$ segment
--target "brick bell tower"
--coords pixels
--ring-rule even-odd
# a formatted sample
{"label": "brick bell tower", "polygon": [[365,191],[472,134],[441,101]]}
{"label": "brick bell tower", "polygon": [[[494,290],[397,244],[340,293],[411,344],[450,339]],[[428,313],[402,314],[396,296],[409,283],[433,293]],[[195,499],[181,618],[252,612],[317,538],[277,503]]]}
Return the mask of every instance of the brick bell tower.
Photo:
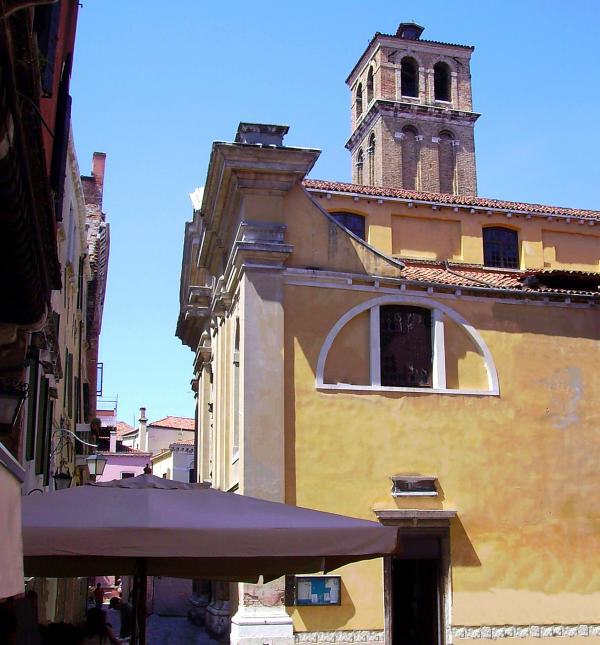
{"label": "brick bell tower", "polygon": [[352,134],[346,146],[351,153],[353,182],[358,184],[472,196],[477,194],[474,136],[474,125],[479,115],[472,111],[470,60],[474,47],[420,39],[424,28],[414,23],[401,23],[395,35],[376,33],[346,81],[351,91]]}

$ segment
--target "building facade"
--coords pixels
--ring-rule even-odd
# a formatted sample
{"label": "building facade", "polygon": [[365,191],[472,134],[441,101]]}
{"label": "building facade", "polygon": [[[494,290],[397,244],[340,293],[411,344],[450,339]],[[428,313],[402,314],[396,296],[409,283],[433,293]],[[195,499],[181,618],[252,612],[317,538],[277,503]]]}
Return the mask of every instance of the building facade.
{"label": "building facade", "polygon": [[148,452],[144,452],[124,445],[119,433],[121,422],[114,425],[103,426],[98,443],[98,453],[106,458],[106,464],[102,474],[96,477],[96,481],[111,481],[117,479],[125,479],[144,474],[144,469],[150,467],[152,455]]}
{"label": "building facade", "polygon": [[147,451],[154,455],[170,450],[171,444],[181,442],[193,441],[195,434],[195,420],[191,418],[170,416],[149,423],[146,414],[146,407],[140,408],[140,414],[137,428],[130,427],[121,429],[120,434],[124,445],[136,449]]}
{"label": "building facade", "polygon": [[[517,637],[524,643],[568,635],[587,643],[600,642],[598,557],[597,448],[600,275],[600,212],[475,197],[475,187],[440,193],[434,168],[429,192],[405,189],[394,179],[349,184],[306,179],[320,151],[283,145],[286,127],[241,123],[234,142],[213,144],[204,194],[185,230],[177,336],[193,351],[198,424],[197,475],[220,489],[401,526],[401,547],[397,556],[341,568],[339,605],[313,606],[299,604],[295,580],[281,580],[262,587],[243,585],[213,594],[212,605],[231,611],[231,642],[377,642],[444,645]],[[457,110],[471,113],[467,50],[450,83]],[[356,84],[387,37],[377,35],[349,78]],[[391,36],[400,53],[420,62],[422,47],[414,37]],[[373,71],[375,94],[386,73],[397,79],[397,59]],[[395,154],[383,153],[380,178],[399,171]],[[423,57],[425,85],[436,63]],[[384,121],[375,98],[373,123]],[[435,104],[427,124],[442,119]]]}
{"label": "building facade", "polygon": [[[0,514],[3,520],[0,530],[3,546],[0,556],[0,600],[23,591],[20,515],[21,484],[26,477],[24,445],[25,411],[33,396],[27,389],[30,365],[39,365],[38,352],[54,353],[53,334],[55,323],[52,314],[51,293],[63,287],[56,234],[62,217],[65,185],[70,169],[68,162],[70,119],[69,87],[78,7],[77,0],[62,0],[51,5],[5,2],[0,10],[0,65],[2,80],[0,87],[0,319],[0,397],[2,411],[7,413],[0,429]],[[44,433],[47,427],[45,418],[39,433]]]}
{"label": "building facade", "polygon": [[194,439],[186,439],[171,443],[168,448],[157,453],[152,458],[152,473],[159,477],[189,483],[196,482],[194,443]]}

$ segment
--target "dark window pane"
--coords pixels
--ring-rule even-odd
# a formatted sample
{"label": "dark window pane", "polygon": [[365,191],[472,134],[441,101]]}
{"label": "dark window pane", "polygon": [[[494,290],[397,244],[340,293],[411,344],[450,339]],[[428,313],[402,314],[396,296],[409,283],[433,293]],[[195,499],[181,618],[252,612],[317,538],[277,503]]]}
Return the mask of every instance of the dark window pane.
{"label": "dark window pane", "polygon": [[356,116],[357,120],[362,114],[363,110],[363,101],[362,84],[359,84],[357,89],[356,96]]}
{"label": "dark window pane", "polygon": [[436,63],[434,66],[434,94],[435,100],[445,101],[449,102],[451,100],[450,81],[450,71],[448,67],[445,63]]}
{"label": "dark window pane", "polygon": [[131,478],[135,477],[135,474],[132,472],[122,472],[121,475],[121,479]]}
{"label": "dark window pane", "polygon": [[431,328],[431,312],[427,309],[405,306],[388,305],[380,307],[381,384],[385,386],[404,387],[432,387],[432,351]]}
{"label": "dark window pane", "polygon": [[491,267],[510,268],[519,268],[518,235],[516,231],[504,228],[484,228],[483,233],[484,257],[484,264]]}
{"label": "dark window pane", "polygon": [[418,97],[418,67],[416,61],[409,57],[407,57],[401,60],[401,96]]}
{"label": "dark window pane", "polygon": [[351,213],[336,212],[337,213],[329,213],[336,221],[361,239],[365,240],[365,217]]}
{"label": "dark window pane", "polygon": [[367,105],[372,101],[374,93],[374,85],[373,72],[373,68],[370,68],[368,73],[367,82]]}

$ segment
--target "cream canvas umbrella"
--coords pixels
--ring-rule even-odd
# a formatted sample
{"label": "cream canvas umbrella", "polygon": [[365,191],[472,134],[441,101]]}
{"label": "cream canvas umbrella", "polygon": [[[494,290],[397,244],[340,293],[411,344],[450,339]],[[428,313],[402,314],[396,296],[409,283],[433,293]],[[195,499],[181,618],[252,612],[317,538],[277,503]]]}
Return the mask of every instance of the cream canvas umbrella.
{"label": "cream canvas umbrella", "polygon": [[[327,571],[351,562],[383,556],[394,551],[397,544],[397,529],[376,523],[215,490],[203,484],[186,484],[145,474],[134,478],[104,482],[24,498],[22,515],[25,574],[29,576],[91,576],[117,572],[138,576],[138,589],[144,586],[146,575],[233,580],[255,580],[261,575],[270,580],[285,574]],[[144,642],[144,621],[140,621],[140,642]]]}

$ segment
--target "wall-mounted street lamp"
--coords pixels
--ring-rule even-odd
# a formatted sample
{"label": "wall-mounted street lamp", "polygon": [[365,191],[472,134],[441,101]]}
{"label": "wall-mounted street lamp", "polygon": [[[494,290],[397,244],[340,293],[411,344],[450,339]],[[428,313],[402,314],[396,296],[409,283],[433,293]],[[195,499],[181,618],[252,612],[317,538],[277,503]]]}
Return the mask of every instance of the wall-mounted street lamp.
{"label": "wall-mounted street lamp", "polygon": [[11,433],[16,423],[24,401],[27,396],[27,386],[24,384],[4,384],[0,382],[0,434],[7,434]]}
{"label": "wall-mounted street lamp", "polygon": [[103,455],[98,453],[93,454],[88,456],[86,460],[89,472],[92,477],[100,476],[103,474],[105,466],[107,462],[107,458]]}
{"label": "wall-mounted street lamp", "polygon": [[[54,431],[54,434],[58,434],[60,438],[56,446],[49,456],[51,457],[58,452],[64,449],[68,443],[74,440],[86,446],[97,449],[99,445],[84,441],[73,432],[64,428],[60,428]],[[55,490],[62,490],[70,487],[72,482],[73,477],[68,468],[64,473],[63,468],[69,461],[61,460],[58,470],[53,476]],[[86,460],[91,477],[97,474],[101,475],[104,469],[106,462],[106,458],[100,455],[92,454]]]}
{"label": "wall-mounted street lamp", "polygon": [[63,490],[69,488],[71,485],[73,477],[70,472],[68,467],[65,472],[61,470],[53,474],[54,486],[55,490]]}

